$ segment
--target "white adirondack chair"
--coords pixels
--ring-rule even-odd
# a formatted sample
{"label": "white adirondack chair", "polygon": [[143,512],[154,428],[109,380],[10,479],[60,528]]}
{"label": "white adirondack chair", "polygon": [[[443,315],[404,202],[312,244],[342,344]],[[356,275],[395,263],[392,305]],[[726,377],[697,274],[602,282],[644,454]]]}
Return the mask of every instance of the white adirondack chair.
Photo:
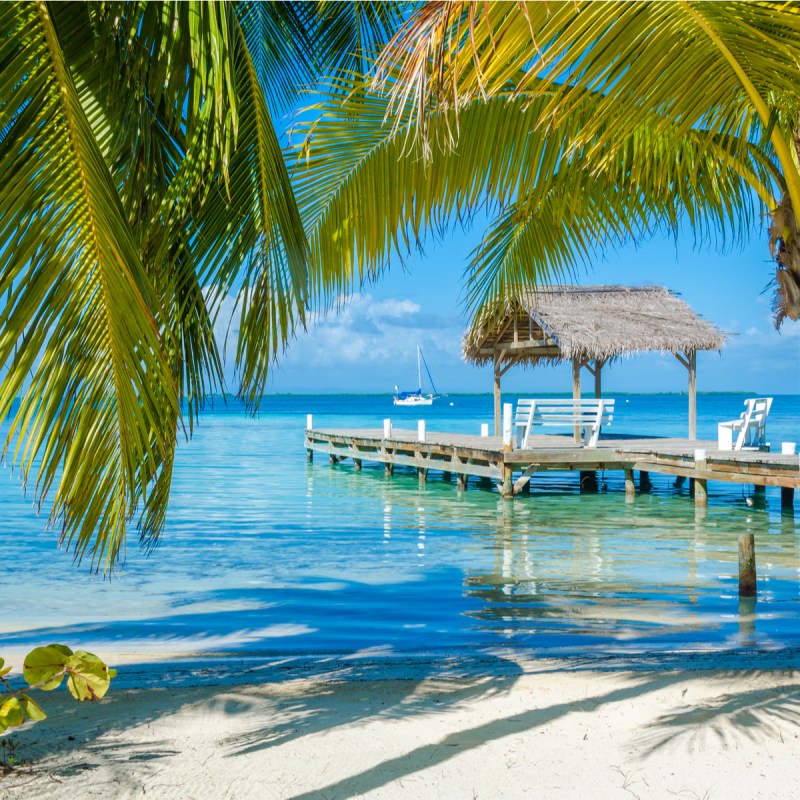
{"label": "white adirondack chair", "polygon": [[744,401],[745,411],[740,415],[739,419],[718,423],[718,446],[720,450],[758,449],[766,446],[765,430],[766,422],[773,400],[770,396],[765,398],[749,398]]}

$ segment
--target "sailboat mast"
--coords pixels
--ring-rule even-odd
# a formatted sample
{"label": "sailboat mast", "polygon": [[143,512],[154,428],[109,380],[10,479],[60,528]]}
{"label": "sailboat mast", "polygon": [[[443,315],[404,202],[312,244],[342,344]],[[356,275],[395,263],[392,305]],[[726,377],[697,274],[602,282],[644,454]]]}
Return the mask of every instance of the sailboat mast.
{"label": "sailboat mast", "polygon": [[418,389],[421,390],[421,352],[420,347],[421,346],[417,345],[418,365]]}

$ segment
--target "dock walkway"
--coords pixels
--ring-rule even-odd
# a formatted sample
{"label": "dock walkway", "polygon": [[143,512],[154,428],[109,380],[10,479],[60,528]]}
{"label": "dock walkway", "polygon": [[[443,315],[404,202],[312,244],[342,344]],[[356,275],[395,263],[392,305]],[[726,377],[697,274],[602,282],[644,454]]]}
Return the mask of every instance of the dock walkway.
{"label": "dock walkway", "polygon": [[534,474],[548,470],[579,471],[583,478],[599,470],[624,470],[626,479],[626,492],[635,493],[634,472],[639,471],[640,484],[647,482],[649,473],[667,474],[693,480],[695,503],[703,506],[707,500],[707,480],[782,488],[782,504],[791,506],[796,488],[800,487],[800,460],[798,456],[762,451],[720,451],[716,442],[673,438],[615,436],[602,438],[596,448],[584,448],[574,442],[571,436],[549,435],[530,436],[527,449],[504,448],[501,437],[428,432],[420,442],[417,431],[394,429],[388,438],[381,429],[309,429],[305,433],[305,444],[310,460],[315,452],[327,454],[332,463],[350,458],[358,471],[363,461],[381,462],[389,475],[397,465],[416,469],[421,480],[425,480],[430,469],[455,475],[460,486],[465,487],[470,476],[487,479],[496,484],[503,497],[512,498],[524,489]]}

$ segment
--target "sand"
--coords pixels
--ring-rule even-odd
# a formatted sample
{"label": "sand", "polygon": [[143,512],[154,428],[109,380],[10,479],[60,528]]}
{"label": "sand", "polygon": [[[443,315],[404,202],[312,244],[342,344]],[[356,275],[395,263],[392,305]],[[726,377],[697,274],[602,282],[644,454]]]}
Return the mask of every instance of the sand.
{"label": "sand", "polygon": [[796,651],[775,653],[685,654],[633,659],[537,659],[517,653],[456,656],[277,659],[185,659],[124,666],[108,697],[100,703],[78,705],[62,691],[42,697],[51,718],[15,734],[17,756],[27,762],[0,780],[1,798],[294,798],[584,798],[726,798],[800,798],[800,660]]}

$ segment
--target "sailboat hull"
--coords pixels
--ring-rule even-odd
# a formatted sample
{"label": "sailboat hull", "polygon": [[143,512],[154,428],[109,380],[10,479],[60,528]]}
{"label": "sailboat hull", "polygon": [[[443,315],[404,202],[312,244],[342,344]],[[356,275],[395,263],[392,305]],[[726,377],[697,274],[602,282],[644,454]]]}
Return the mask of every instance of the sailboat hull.
{"label": "sailboat hull", "polygon": [[423,396],[414,395],[414,396],[402,398],[396,397],[393,398],[393,404],[397,406],[429,406],[433,404],[433,395]]}

